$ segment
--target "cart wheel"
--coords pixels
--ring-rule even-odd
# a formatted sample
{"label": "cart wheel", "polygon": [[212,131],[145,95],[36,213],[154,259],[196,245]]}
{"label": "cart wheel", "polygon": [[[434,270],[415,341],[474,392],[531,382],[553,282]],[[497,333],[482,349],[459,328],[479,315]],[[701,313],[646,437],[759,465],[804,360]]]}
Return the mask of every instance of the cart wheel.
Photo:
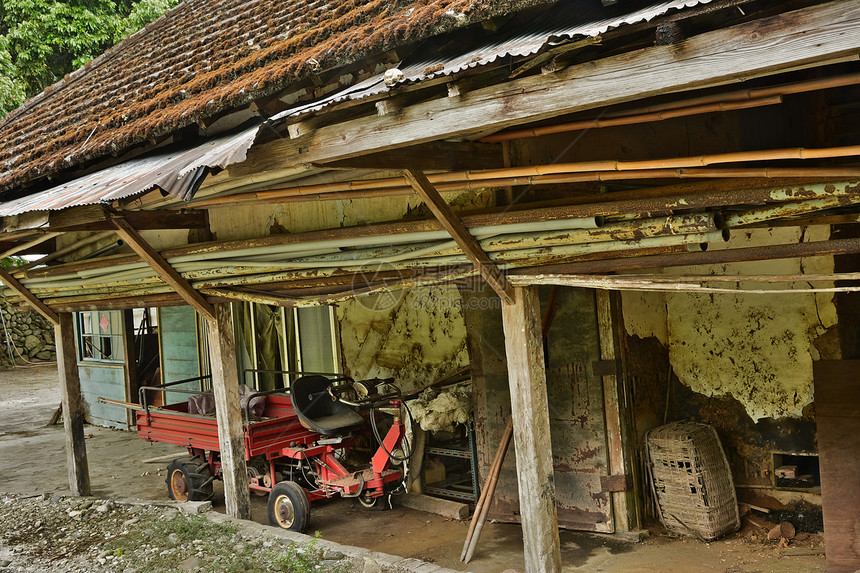
{"label": "cart wheel", "polygon": [[166,481],[169,498],[179,501],[206,501],[213,498],[213,479],[208,464],[199,457],[194,457],[179,458],[172,461],[168,467]]}
{"label": "cart wheel", "polygon": [[309,525],[310,517],[310,504],[303,488],[293,481],[284,481],[275,485],[269,495],[268,510],[269,521],[272,526],[278,527],[302,533],[306,531]]}
{"label": "cart wheel", "polygon": [[363,509],[371,511],[383,511],[389,509],[390,494],[383,494],[382,496],[372,497],[366,494],[362,494],[355,498],[355,503]]}

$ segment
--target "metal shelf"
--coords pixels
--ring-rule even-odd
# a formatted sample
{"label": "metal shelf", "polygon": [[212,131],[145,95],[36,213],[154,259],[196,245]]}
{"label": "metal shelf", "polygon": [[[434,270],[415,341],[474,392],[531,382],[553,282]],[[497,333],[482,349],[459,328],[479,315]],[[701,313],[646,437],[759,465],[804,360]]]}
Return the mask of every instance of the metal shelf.
{"label": "metal shelf", "polygon": [[471,424],[466,427],[466,440],[448,443],[443,446],[429,446],[425,448],[425,461],[429,455],[469,460],[469,470],[464,473],[456,473],[439,482],[435,482],[429,485],[424,483],[422,473],[422,491],[427,494],[456,499],[474,503],[478,499],[480,491],[477,478],[477,455],[473,428]]}

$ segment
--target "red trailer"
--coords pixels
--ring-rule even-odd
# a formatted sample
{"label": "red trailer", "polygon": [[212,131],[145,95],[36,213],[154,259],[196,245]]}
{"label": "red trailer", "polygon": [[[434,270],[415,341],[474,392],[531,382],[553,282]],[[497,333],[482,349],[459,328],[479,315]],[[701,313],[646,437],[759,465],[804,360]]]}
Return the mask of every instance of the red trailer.
{"label": "red trailer", "polygon": [[[292,382],[289,389],[253,393],[243,399],[243,420],[245,453],[251,492],[269,496],[268,508],[269,520],[273,526],[303,532],[309,527],[311,501],[337,496],[357,498],[367,508],[387,503],[389,495],[403,482],[402,471],[391,468],[392,462],[403,461],[407,456],[398,453],[405,430],[400,415],[401,398],[399,390],[388,380],[356,381],[346,376],[313,374],[302,376]],[[103,400],[135,409],[138,436],[149,441],[176,444],[187,448],[189,456],[174,460],[168,467],[167,488],[171,499],[198,501],[212,499],[214,479],[222,479],[217,423],[214,415],[189,413],[189,401],[163,406],[149,406],[146,399],[148,391],[158,391],[190,381],[185,380],[157,386],[140,388],[140,405]],[[345,468],[340,456],[353,445],[351,431],[365,425],[366,419],[358,410],[365,407],[379,446],[369,465],[356,471]],[[377,430],[376,415],[380,411],[393,415],[393,422],[384,437]],[[201,393],[171,388],[169,392]],[[254,402],[263,400],[263,408]],[[259,415],[252,414],[256,405]]]}

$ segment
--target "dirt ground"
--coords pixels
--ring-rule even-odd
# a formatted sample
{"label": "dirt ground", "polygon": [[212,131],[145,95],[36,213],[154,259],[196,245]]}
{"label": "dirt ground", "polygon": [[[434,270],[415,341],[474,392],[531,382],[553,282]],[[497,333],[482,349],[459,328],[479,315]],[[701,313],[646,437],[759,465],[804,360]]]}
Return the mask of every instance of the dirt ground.
{"label": "dirt ground", "polygon": [[[612,536],[560,531],[564,571],[594,571],[640,573],[653,573],[669,571],[741,573],[792,573],[825,572],[824,555],[790,555],[791,550],[814,550],[823,544],[823,536],[806,534],[787,550],[778,548],[775,542],[765,542],[759,534],[754,541],[749,526],[740,532],[709,544],[690,539],[677,539],[656,533],[642,543],[631,543]],[[468,524],[401,507],[382,512],[369,512],[353,506],[350,500],[333,500],[313,505],[311,527],[325,539],[396,555],[419,559],[456,570],[484,573],[523,569],[521,528],[517,525],[488,523],[484,528],[476,555],[467,566],[458,561]],[[56,366],[0,371],[0,493],[27,494],[68,492],[62,425],[45,427],[60,399]],[[177,452],[176,446],[146,443],[133,433],[92,426],[85,427],[92,490],[95,496],[155,500],[166,499],[165,464],[143,464],[145,459]],[[267,523],[266,497],[252,497],[253,521]],[[215,511],[224,511],[220,483],[216,483]]]}

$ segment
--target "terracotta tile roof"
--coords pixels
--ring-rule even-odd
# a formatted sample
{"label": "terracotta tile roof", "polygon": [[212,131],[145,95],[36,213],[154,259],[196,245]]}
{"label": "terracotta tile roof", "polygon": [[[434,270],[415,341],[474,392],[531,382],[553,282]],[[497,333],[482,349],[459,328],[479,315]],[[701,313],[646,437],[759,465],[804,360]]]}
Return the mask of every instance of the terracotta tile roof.
{"label": "terracotta tile roof", "polygon": [[0,190],[8,190],[47,175],[53,175],[172,132],[279,90],[320,70],[331,69],[440,33],[542,3],[548,0],[283,0],[187,0],[162,17],[0,120]]}

